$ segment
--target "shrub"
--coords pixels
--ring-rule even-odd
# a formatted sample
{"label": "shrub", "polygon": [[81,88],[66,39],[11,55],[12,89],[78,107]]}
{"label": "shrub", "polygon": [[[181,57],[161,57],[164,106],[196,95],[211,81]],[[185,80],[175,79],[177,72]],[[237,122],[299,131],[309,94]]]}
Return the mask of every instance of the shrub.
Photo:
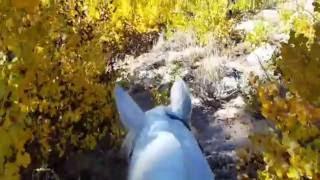
{"label": "shrub", "polygon": [[245,41],[249,44],[255,47],[256,47],[266,42],[267,42],[268,39],[270,34],[272,31],[272,29],[270,29],[270,24],[267,24],[269,23],[262,21],[260,21],[255,24],[253,31],[248,33],[246,36],[246,37]]}
{"label": "shrub", "polygon": [[120,129],[117,120],[112,98],[113,80],[114,75],[110,72],[106,72],[105,66],[107,63],[106,59],[111,53],[104,51],[110,42],[105,38],[111,36],[109,31],[105,31],[106,25],[103,20],[110,11],[97,1],[75,1],[3,0],[0,4],[0,53],[2,51],[0,67],[0,100],[1,104],[0,113],[0,179],[21,179],[20,174],[24,172],[30,175],[30,168],[39,167],[43,164],[51,165],[75,152],[93,149],[99,140],[106,138],[109,147],[113,147],[121,135]]}
{"label": "shrub", "polygon": [[[308,45],[309,39],[302,34],[296,36],[296,32],[291,31],[289,42],[282,44],[281,51],[281,58],[278,62],[278,66],[281,71],[284,78],[285,85],[279,85],[275,82],[262,83],[257,86],[258,96],[261,106],[262,115],[274,124],[274,128],[270,130],[267,134],[256,134],[252,136],[252,139],[256,152],[261,152],[266,166],[259,173],[259,179],[319,179],[320,175],[320,129],[319,124],[320,120],[319,93],[319,73],[318,69],[319,65],[319,52],[318,54],[319,45],[317,38],[320,32],[319,25],[314,25],[315,36],[312,42],[314,43]],[[285,87],[289,88],[287,91]]]}
{"label": "shrub", "polygon": [[232,19],[228,19],[228,0],[212,0],[198,1],[195,0],[191,1],[187,1],[179,7],[171,20],[169,26],[169,30],[173,28],[183,30],[188,30],[190,29],[196,32],[200,43],[206,44],[213,37],[222,41],[226,41],[229,34],[230,34],[233,23]]}
{"label": "shrub", "polygon": [[[296,35],[296,33],[292,31],[290,37],[291,37],[288,43],[283,45],[281,49],[281,54],[282,58],[278,64],[286,81],[288,86],[292,92],[296,93],[309,102],[320,105],[320,91],[319,93],[320,85],[320,73],[318,67],[320,66],[319,57],[320,59],[320,54],[318,50],[320,48],[320,44],[317,42],[320,35],[320,27],[317,23],[314,27],[310,27],[315,31],[312,40],[302,34]],[[308,44],[310,41],[315,43]]]}
{"label": "shrub", "polygon": [[[185,31],[192,30],[196,32],[200,43],[206,43],[212,36],[221,40],[223,40],[227,38],[233,25],[232,20],[228,19],[227,15],[228,7],[228,0],[210,0],[200,1],[194,0],[190,1],[164,0],[143,0],[139,1],[133,0],[116,0],[111,5],[113,12],[111,18],[114,26],[118,29],[122,29],[128,25],[138,32],[145,32],[165,30],[169,37],[174,31],[179,30]],[[119,38],[122,36],[116,33],[115,35]]]}

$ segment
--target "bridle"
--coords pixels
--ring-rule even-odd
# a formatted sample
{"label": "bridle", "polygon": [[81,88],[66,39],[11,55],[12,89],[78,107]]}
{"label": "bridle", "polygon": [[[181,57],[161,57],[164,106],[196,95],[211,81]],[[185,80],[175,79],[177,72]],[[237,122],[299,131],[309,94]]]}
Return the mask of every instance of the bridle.
{"label": "bridle", "polygon": [[[173,114],[167,112],[166,115],[172,119],[173,120],[175,120],[181,122],[190,132],[192,131],[190,125],[185,121],[181,118]],[[197,142],[199,147],[202,153],[204,153],[204,149],[203,148],[199,142],[198,140]],[[129,159],[131,159],[133,152],[134,146],[132,146],[132,147],[129,154]]]}
{"label": "bridle", "polygon": [[[169,116],[172,120],[176,120],[182,123],[190,132],[192,131],[190,125],[185,121],[181,118],[177,117],[177,116],[170,113],[166,113],[168,117]],[[197,139],[197,141],[198,145],[202,153],[204,153],[204,149],[203,148],[199,142]]]}

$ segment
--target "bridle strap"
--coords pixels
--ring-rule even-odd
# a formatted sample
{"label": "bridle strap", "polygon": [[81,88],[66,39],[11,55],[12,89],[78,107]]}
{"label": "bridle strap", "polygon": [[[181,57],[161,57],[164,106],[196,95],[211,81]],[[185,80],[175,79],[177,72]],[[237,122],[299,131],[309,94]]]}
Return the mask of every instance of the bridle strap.
{"label": "bridle strap", "polygon": [[[192,131],[190,126],[187,122],[180,118],[175,115],[168,113],[167,114],[171,119],[179,121],[190,131]],[[197,142],[200,149],[202,152],[203,153],[204,153],[204,149],[201,145],[197,139]]]}
{"label": "bridle strap", "polygon": [[190,126],[187,122],[175,115],[169,113],[165,114],[171,118],[171,119],[179,121],[190,131],[191,131],[191,127]]}

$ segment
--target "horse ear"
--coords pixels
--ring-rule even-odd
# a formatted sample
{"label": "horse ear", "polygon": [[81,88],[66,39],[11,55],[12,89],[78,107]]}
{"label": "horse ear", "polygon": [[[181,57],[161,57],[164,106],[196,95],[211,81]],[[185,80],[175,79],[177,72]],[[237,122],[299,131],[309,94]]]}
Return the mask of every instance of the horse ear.
{"label": "horse ear", "polygon": [[170,95],[171,105],[170,103],[171,111],[180,118],[186,121],[188,121],[190,118],[192,109],[192,105],[189,91],[187,86],[183,80],[182,79],[178,79],[180,80],[175,81],[171,89]]}
{"label": "horse ear", "polygon": [[122,123],[127,130],[137,132],[143,127],[145,120],[145,114],[141,109],[134,101],[127,92],[124,91],[121,87],[117,86],[116,85],[115,91],[115,95],[116,105],[120,115],[120,119]]}

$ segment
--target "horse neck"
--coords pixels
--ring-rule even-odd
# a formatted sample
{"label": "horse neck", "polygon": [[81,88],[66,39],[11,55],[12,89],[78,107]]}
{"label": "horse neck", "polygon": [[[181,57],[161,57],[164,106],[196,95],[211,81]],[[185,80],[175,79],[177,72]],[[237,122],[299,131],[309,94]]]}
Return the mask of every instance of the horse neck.
{"label": "horse neck", "polygon": [[133,156],[130,163],[130,168],[129,172],[130,176],[129,180],[147,180],[151,179],[156,180],[164,180],[162,179],[171,180],[196,180],[200,177],[204,180],[210,180],[214,179],[214,175],[212,173],[208,164],[191,132],[186,128],[181,123],[177,121],[161,122],[152,122],[151,125],[143,130],[135,143]]}
{"label": "horse neck", "polygon": [[143,180],[156,179],[165,179],[169,180],[178,179],[178,180],[187,179],[186,174],[186,169],[184,165],[184,155],[181,143],[176,137],[173,132],[168,129],[165,122],[157,122],[160,124],[148,127],[143,131],[141,133],[138,138],[134,148],[134,151],[130,165],[130,179],[139,179]]}

